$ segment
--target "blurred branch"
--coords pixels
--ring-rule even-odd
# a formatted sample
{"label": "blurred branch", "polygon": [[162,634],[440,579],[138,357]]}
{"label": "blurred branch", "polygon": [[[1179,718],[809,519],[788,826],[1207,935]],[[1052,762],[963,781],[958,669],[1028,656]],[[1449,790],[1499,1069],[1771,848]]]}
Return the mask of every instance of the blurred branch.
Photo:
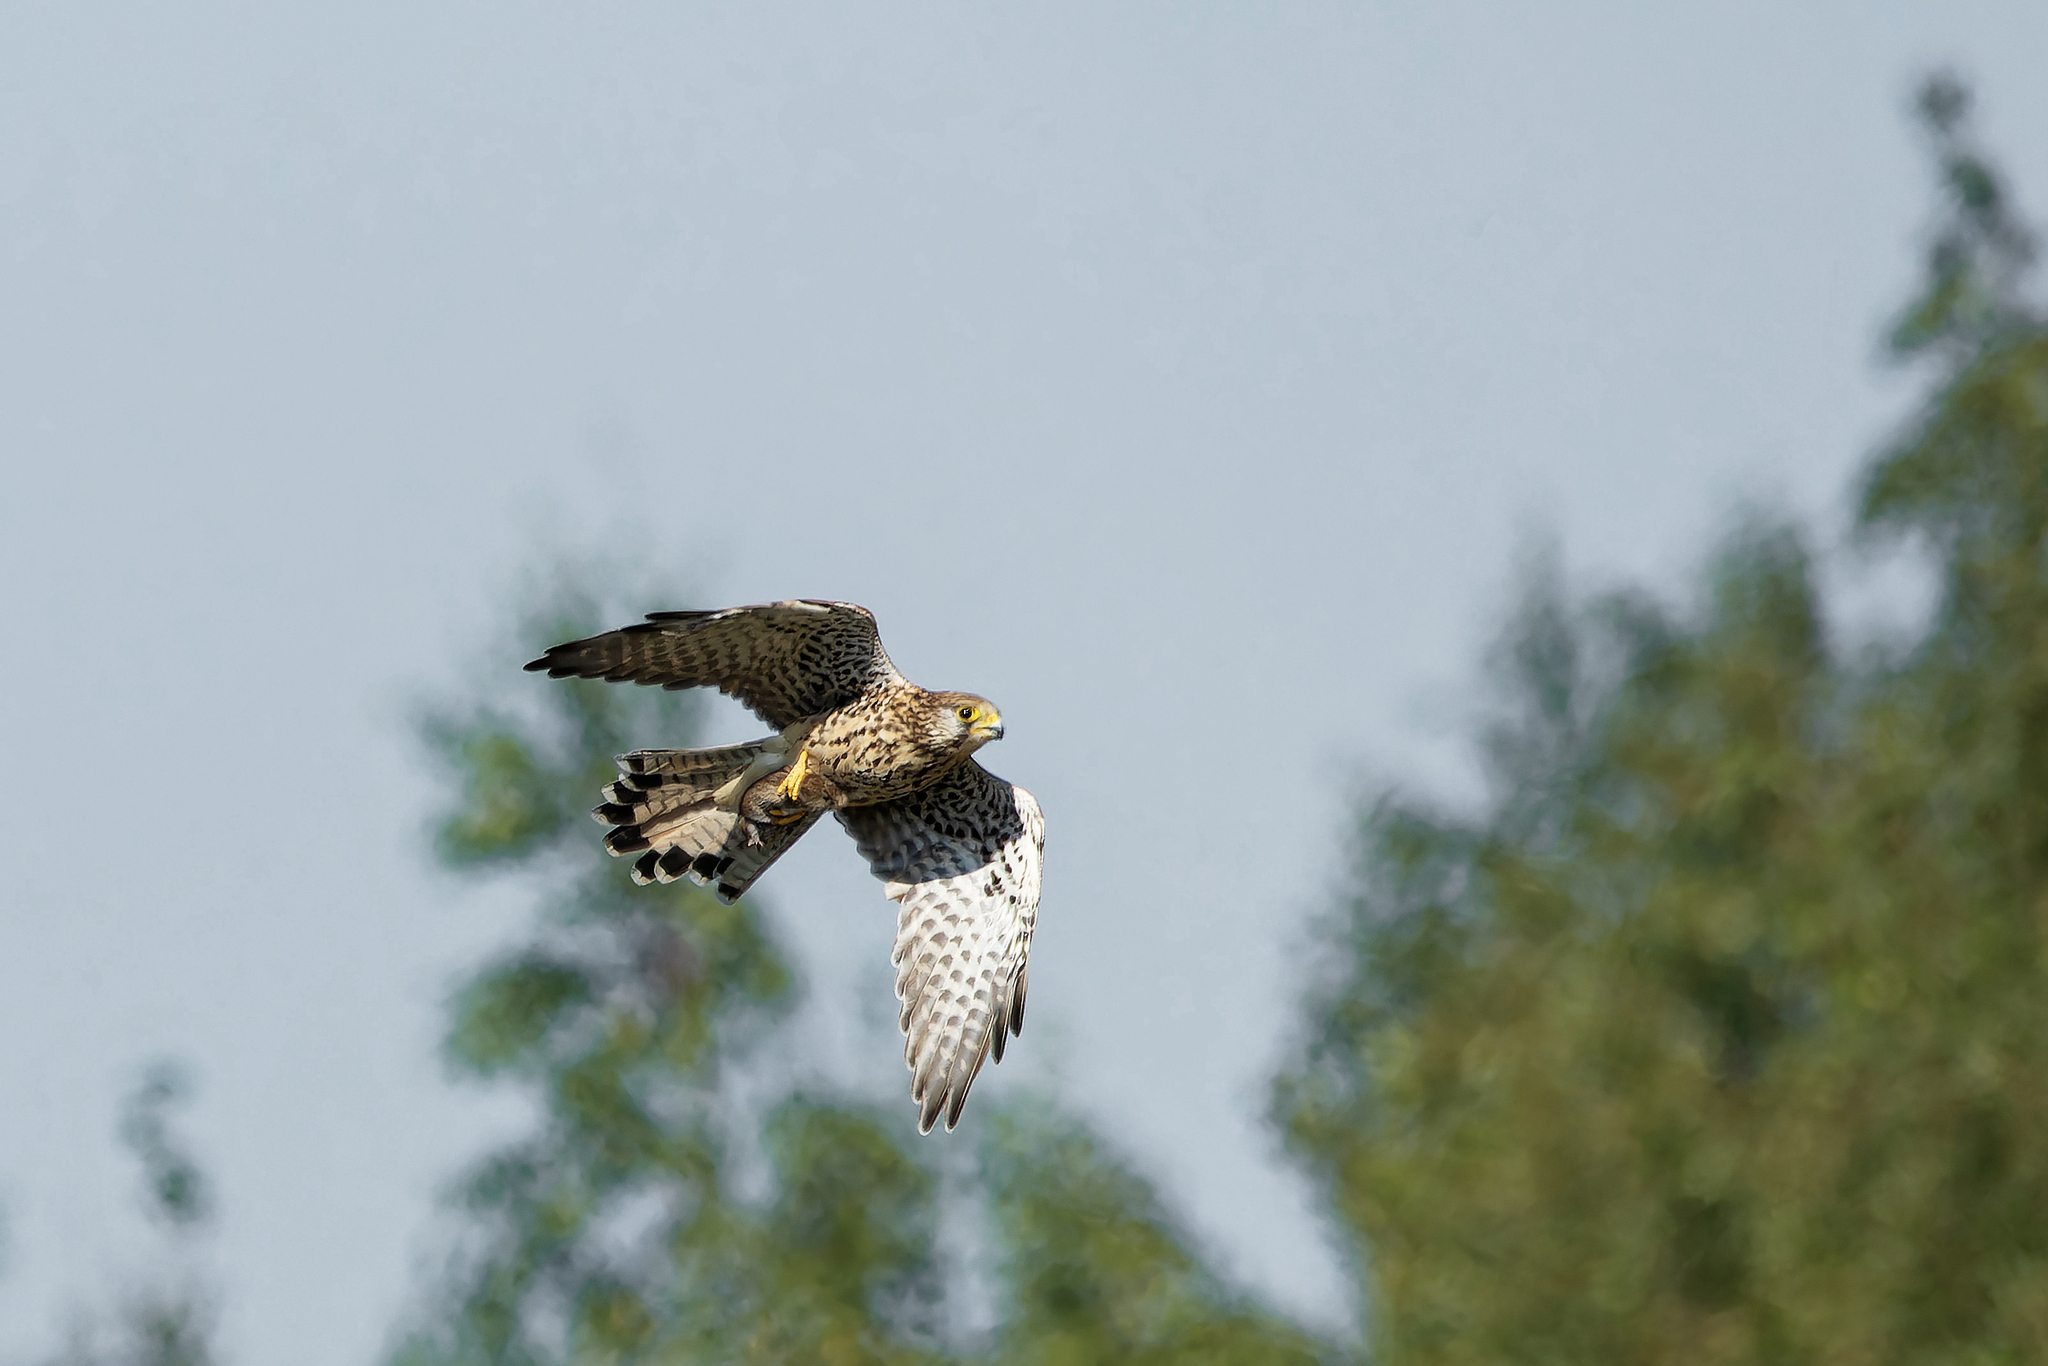
{"label": "blurred branch", "polygon": [[[190,1270],[173,1264],[156,1272],[156,1282],[129,1291],[110,1312],[81,1314],[73,1322],[66,1344],[46,1366],[210,1366],[214,1359],[211,1340],[215,1318],[214,1297]],[[209,1225],[215,1209],[209,1181],[172,1129],[173,1116],[190,1098],[194,1089],[188,1070],[173,1060],[161,1059],[149,1064],[121,1107],[118,1135],[143,1168],[146,1215],[183,1242]]]}
{"label": "blurred branch", "polygon": [[189,1099],[193,1088],[186,1068],[166,1058],[152,1063],[124,1104],[119,1130],[121,1139],[141,1165],[147,1192],[146,1210],[151,1217],[178,1231],[195,1231],[209,1222],[214,1208],[207,1178],[171,1130],[171,1116]]}
{"label": "blurred branch", "polygon": [[2005,335],[2037,325],[2036,315],[2023,294],[2023,280],[2035,257],[2035,236],[2018,214],[2011,194],[1989,157],[1976,142],[1969,122],[1973,95],[1967,84],[1952,71],[1931,75],[1918,90],[1916,114],[1933,148],[1943,207],[1927,253],[1927,281],[1920,296],[1905,309],[1890,331],[1887,344],[1896,355],[1911,356],[1933,351],[1959,366]]}

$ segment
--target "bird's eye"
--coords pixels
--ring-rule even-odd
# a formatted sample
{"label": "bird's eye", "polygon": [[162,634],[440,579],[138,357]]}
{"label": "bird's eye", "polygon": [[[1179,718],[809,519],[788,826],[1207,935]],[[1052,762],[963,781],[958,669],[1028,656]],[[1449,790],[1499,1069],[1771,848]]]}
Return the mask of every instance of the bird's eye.
{"label": "bird's eye", "polygon": [[962,706],[957,709],[957,714],[962,721],[971,721],[975,714],[975,708],[971,706]]}

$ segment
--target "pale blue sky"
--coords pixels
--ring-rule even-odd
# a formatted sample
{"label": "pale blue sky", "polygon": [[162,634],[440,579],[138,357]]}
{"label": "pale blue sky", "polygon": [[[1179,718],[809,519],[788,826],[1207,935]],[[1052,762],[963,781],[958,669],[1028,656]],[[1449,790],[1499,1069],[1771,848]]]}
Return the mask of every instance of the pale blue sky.
{"label": "pale blue sky", "polygon": [[[379,1350],[431,1246],[432,1192],[520,1111],[444,1082],[433,1050],[450,975],[526,925],[520,901],[435,874],[421,836],[433,789],[406,726],[414,702],[480,668],[518,669],[496,627],[537,557],[614,546],[715,604],[813,595],[865,602],[911,677],[993,696],[1009,724],[990,766],[1035,791],[1048,813],[1048,874],[1028,1033],[976,1099],[1046,1076],[1140,1160],[1240,1272],[1283,1304],[1330,1321],[1341,1298],[1335,1260],[1256,1116],[1289,1020],[1306,922],[1338,877],[1348,800],[1375,779],[1469,794],[1473,667],[1512,581],[1522,529],[1553,528],[1580,576],[1675,582],[1740,497],[1774,497],[1839,526],[1845,480],[1916,390],[1874,361],[1878,325],[1915,281],[1928,171],[1903,112],[1917,73],[1949,61],[1978,81],[1982,129],[2037,212],[2048,205],[2048,11],[2037,4],[1040,6],[1005,16],[965,8],[491,4],[294,7],[12,5],[0,27],[0,616],[11,655],[0,725],[0,1193],[13,1227],[0,1293],[0,1360],[47,1348],[70,1304],[100,1299],[145,1257],[112,1112],[143,1059],[182,1054],[202,1079],[190,1129],[222,1192],[214,1245],[230,1362],[363,1363]],[[903,1095],[886,1021],[889,907],[837,831],[821,830],[763,885],[811,981],[818,1046],[804,1073]]]}

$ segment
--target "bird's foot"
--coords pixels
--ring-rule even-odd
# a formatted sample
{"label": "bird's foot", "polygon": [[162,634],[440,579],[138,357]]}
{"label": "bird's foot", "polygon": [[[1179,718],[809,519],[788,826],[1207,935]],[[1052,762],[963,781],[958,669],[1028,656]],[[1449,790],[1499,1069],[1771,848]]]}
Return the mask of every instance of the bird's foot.
{"label": "bird's foot", "polygon": [[787,775],[779,786],[778,791],[782,797],[789,801],[794,802],[798,800],[801,786],[808,773],[808,749],[800,749],[796,761],[791,767]]}

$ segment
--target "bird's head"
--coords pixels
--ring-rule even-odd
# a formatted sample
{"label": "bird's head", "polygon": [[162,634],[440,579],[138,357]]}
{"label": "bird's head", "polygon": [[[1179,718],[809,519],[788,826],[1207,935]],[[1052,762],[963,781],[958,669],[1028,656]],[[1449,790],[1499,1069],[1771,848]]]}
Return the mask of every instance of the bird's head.
{"label": "bird's head", "polygon": [[985,698],[966,693],[941,693],[934,696],[940,706],[934,722],[939,737],[948,747],[959,747],[971,751],[991,741],[1002,738],[1004,728],[1001,716],[996,707]]}

